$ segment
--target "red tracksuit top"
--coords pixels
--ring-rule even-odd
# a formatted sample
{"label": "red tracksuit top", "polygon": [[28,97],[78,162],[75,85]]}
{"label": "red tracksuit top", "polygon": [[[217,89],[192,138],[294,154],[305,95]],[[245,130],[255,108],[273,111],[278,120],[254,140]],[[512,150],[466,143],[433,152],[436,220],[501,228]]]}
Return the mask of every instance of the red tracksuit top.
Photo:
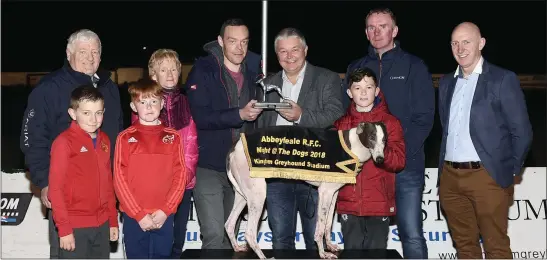
{"label": "red tracksuit top", "polygon": [[48,197],[52,205],[52,213],[61,238],[74,232],[72,228],[98,227],[108,220],[110,227],[118,227],[116,204],[113,185],[110,156],[110,140],[104,132],[98,130],[95,147],[89,134],[83,130],[73,121],[68,129],[63,132],[54,140],[51,150],[49,177],[49,188]]}
{"label": "red tracksuit top", "polygon": [[119,134],[115,147],[114,168],[114,186],[120,205],[120,210],[124,212],[130,217],[138,221],[142,220],[146,214],[150,214],[160,209],[168,216],[174,213],[182,199],[187,180],[184,158],[184,149],[181,137],[175,129],[166,127],[162,124],[155,126],[147,126],[137,122]]}

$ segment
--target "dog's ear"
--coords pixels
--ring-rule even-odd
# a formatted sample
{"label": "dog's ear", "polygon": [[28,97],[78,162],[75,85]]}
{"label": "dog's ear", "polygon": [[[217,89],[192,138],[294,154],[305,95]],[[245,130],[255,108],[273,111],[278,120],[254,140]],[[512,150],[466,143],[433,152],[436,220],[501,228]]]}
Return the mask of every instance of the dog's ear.
{"label": "dog's ear", "polygon": [[375,125],[374,123],[366,122],[362,122],[364,123],[360,123],[360,125],[362,128],[362,132],[369,136],[373,134],[376,129],[375,130]]}
{"label": "dog's ear", "polygon": [[362,133],[363,133],[365,127],[365,123],[363,122],[361,123],[359,123],[358,127],[357,125],[356,134],[358,135]]}

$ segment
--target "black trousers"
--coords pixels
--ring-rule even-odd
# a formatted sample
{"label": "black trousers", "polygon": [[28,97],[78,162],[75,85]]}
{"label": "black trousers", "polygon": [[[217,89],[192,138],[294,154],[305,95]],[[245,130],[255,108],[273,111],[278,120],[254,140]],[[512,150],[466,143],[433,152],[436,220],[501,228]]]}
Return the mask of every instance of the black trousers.
{"label": "black trousers", "polygon": [[341,230],[343,235],[344,245],[344,249],[356,249],[360,250],[373,249],[387,249],[387,242],[389,233],[390,217],[366,216],[357,216],[346,214],[341,214]]}
{"label": "black trousers", "polygon": [[48,229],[50,248],[50,259],[59,259],[60,243],[60,242],[57,229],[54,223],[52,211],[51,209],[46,208],[46,212],[48,217]]}
{"label": "black trousers", "polygon": [[110,258],[110,229],[108,221],[98,227],[80,228],[74,228],[73,233],[75,241],[75,251],[67,251],[61,248],[59,252],[59,259],[88,259],[92,258],[97,259],[106,259]]}

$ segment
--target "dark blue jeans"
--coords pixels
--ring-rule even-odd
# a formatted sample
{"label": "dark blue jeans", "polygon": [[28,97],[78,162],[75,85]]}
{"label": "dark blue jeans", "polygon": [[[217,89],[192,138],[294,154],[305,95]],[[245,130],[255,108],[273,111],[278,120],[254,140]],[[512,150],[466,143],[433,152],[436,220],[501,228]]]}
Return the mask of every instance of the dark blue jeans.
{"label": "dark blue jeans", "polygon": [[171,255],[173,239],[173,222],[174,218],[173,214],[169,215],[161,228],[146,232],[140,228],[138,221],[128,216],[124,213],[122,216],[123,220],[123,229],[125,249],[127,259],[162,259],[169,258]]}
{"label": "dark blue jeans", "polygon": [[404,258],[421,259],[428,259],[428,251],[423,232],[422,209],[422,196],[425,180],[425,171],[408,171],[404,170],[396,175],[396,201],[397,213],[396,211],[398,233],[401,240]]}
{"label": "dark blue jeans", "polygon": [[192,189],[186,189],[183,196],[183,199],[179,205],[174,219],[174,240],[172,254],[172,258],[176,259],[180,259],[184,245],[186,236],[187,226],[187,222],[188,222],[191,205]]}
{"label": "dark blue jeans", "polygon": [[272,231],[272,249],[295,249],[295,243],[297,219],[297,212],[300,212],[302,228],[306,249],[318,249],[314,240],[317,213],[318,193],[317,188],[310,185],[302,181],[294,180],[289,180],[269,179],[267,186],[267,194],[266,201],[268,220],[269,225]]}

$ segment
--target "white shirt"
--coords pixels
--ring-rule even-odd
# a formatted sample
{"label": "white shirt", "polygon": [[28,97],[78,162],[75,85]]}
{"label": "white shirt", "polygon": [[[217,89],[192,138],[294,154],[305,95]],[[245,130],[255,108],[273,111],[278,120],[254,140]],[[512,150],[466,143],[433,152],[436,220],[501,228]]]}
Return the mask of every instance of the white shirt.
{"label": "white shirt", "polygon": [[[282,87],[282,93],[283,95],[296,103],[298,100],[303,81],[307,64],[306,61],[298,75],[296,83],[293,85],[284,71],[282,73],[283,84]],[[301,116],[297,121],[293,122],[288,121],[280,115],[278,114],[276,125],[294,125],[294,123],[299,123]],[[283,101],[281,97],[279,101]]]}
{"label": "white shirt", "polygon": [[482,56],[471,74],[466,79],[462,74],[460,77],[460,69],[459,65],[453,77],[458,77],[455,87],[450,106],[450,115],[448,125],[448,134],[447,138],[445,160],[456,162],[481,161],[472,142],[469,129],[470,116],[470,112],[473,99],[478,79],[482,71],[483,59]]}
{"label": "white shirt", "polygon": [[[98,75],[95,73],[92,77],[92,78],[95,77],[98,79],[100,79]],[[92,83],[95,88],[97,88],[97,83],[93,83],[93,79],[92,82]]]}

